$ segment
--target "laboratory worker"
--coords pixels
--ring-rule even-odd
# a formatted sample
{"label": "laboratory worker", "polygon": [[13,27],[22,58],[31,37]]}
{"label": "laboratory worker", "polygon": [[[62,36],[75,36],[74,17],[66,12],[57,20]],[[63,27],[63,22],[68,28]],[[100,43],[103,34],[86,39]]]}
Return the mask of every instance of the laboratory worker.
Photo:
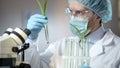
{"label": "laboratory worker", "polygon": [[[70,19],[69,18],[70,29],[71,31],[75,36],[64,38],[55,42],[49,44],[49,46],[44,50],[46,51],[42,52],[37,51],[36,45],[40,45],[40,41],[39,40],[38,38],[42,36],[38,36],[38,34],[41,30],[43,28],[43,24],[47,24],[48,22],[48,21],[47,17],[40,14],[38,14],[32,15],[28,21],[27,27],[30,31],[31,29],[31,34],[28,39],[28,40],[26,41],[30,43],[30,47],[26,53],[26,59],[30,64],[32,68],[120,68],[120,38],[113,33],[110,28],[105,29],[103,25],[105,23],[107,23],[112,20],[112,9],[110,0],[68,0],[68,4],[69,4],[68,8],[66,8],[66,12],[68,15]],[[81,45],[76,42],[81,43],[81,35],[85,35],[85,38],[83,39],[88,40],[89,44],[89,57],[91,57],[87,59],[89,59],[89,63],[85,64],[86,60],[81,66],[80,60],[81,61],[80,57],[83,58],[80,56],[81,50]],[[70,60],[69,56],[73,56],[75,57],[70,58],[74,60]],[[74,45],[71,44],[72,40],[74,44]],[[78,60],[77,61],[75,56],[77,56]],[[64,56],[68,56],[68,58],[64,58],[66,57]],[[39,42],[35,42],[38,41],[39,41]],[[33,48],[35,49],[30,49]],[[67,60],[68,59],[68,62]]]}

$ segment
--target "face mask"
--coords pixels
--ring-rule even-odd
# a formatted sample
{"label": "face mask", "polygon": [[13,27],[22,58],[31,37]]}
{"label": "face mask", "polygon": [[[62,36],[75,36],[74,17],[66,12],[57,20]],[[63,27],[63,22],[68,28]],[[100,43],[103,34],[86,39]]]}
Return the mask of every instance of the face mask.
{"label": "face mask", "polygon": [[77,18],[76,16],[76,18],[73,16],[72,15],[70,22],[70,28],[73,34],[78,35],[76,36],[87,35],[90,31],[90,29],[89,31],[87,27],[88,25],[88,20],[87,19]]}

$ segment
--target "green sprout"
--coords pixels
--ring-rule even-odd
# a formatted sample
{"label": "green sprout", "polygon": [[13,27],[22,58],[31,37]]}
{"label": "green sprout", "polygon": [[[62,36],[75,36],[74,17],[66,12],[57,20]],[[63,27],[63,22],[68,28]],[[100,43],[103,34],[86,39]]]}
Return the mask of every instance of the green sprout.
{"label": "green sprout", "polygon": [[[85,45],[85,41],[85,37],[88,33],[90,30],[89,28],[86,29],[84,33],[81,34],[80,32],[82,31],[80,30],[75,26],[71,24],[69,24],[77,30],[77,34],[78,34],[81,40],[81,56],[84,57],[85,57],[85,55],[89,56],[89,54],[88,49],[86,54],[85,50],[86,52],[85,48],[86,49],[86,44],[87,46],[88,48],[89,46],[89,42],[88,40]],[[84,63],[82,59],[81,62],[82,66]],[[87,60],[86,63],[89,64],[89,60]]]}
{"label": "green sprout", "polygon": [[82,48],[84,45],[84,43],[85,37],[90,30],[91,29],[86,29],[84,33],[81,34],[80,32],[82,31],[80,30],[75,26],[71,24],[69,25],[71,25],[76,29],[78,34],[80,38],[82,43]]}
{"label": "green sprout", "polygon": [[37,3],[42,14],[42,15],[46,16],[46,11],[48,0],[45,0],[44,6],[44,10],[42,7],[42,5],[40,1],[41,0],[37,0]]}
{"label": "green sprout", "polygon": [[[37,0],[37,3],[42,14],[42,15],[46,16],[46,11],[48,0],[45,0],[44,7],[42,7],[42,5],[40,1],[41,0]],[[45,34],[46,39],[47,43],[48,45],[49,43],[49,39],[48,28],[47,24],[44,24]],[[44,8],[44,9],[43,10],[43,8]]]}

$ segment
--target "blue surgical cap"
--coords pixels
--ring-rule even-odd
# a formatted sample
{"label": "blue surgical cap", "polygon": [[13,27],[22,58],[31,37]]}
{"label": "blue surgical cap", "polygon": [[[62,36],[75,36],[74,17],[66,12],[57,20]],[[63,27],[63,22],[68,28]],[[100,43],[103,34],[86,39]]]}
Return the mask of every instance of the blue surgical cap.
{"label": "blue surgical cap", "polygon": [[110,0],[68,0],[69,4],[71,1],[76,1],[80,3],[81,4],[94,12],[99,16],[101,17],[103,23],[107,23],[108,21],[112,20],[112,9]]}

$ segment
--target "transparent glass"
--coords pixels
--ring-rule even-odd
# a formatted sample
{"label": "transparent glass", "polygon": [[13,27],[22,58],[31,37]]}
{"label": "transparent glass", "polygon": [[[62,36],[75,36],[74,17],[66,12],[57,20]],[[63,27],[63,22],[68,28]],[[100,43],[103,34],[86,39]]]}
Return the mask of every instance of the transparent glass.
{"label": "transparent glass", "polygon": [[62,57],[63,61],[63,65],[62,68],[80,68],[81,65],[89,66],[90,62],[89,51],[89,45],[87,41],[84,41],[84,45],[82,48],[81,44],[81,40],[80,42],[78,39],[74,38],[70,38],[66,40],[65,45],[64,55]]}
{"label": "transparent glass", "polygon": [[74,16],[87,19],[88,18],[89,18],[93,15],[95,14],[90,10],[78,10],[74,11],[69,8],[66,8],[66,13],[70,16]]}

